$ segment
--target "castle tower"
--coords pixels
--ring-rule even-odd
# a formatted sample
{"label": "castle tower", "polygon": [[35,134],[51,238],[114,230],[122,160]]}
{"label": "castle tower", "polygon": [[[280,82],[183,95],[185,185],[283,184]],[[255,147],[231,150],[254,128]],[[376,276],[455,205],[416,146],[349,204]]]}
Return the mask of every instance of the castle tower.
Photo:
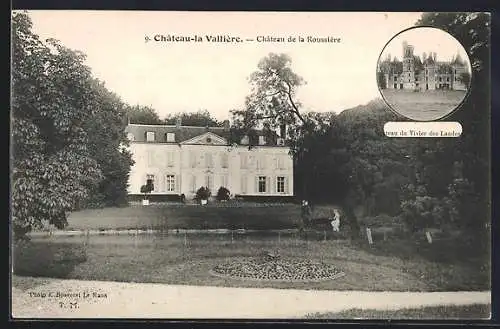
{"label": "castle tower", "polygon": [[402,73],[404,89],[413,89],[415,86],[415,74],[414,51],[414,46],[410,45],[405,41],[403,43],[403,71]]}

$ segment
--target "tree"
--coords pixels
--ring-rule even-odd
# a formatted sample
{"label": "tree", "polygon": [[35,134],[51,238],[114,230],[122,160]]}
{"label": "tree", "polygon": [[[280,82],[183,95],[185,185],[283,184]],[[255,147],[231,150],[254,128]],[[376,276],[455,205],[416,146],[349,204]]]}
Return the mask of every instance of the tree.
{"label": "tree", "polygon": [[250,76],[249,80],[252,86],[252,93],[246,97],[244,110],[232,110],[233,120],[233,129],[243,134],[248,134],[248,132],[260,126],[266,127],[270,130],[277,130],[285,124],[289,133],[286,137],[291,140],[299,138],[298,133],[303,131],[302,127],[308,124],[307,119],[301,111],[301,104],[296,98],[298,88],[306,82],[301,77],[292,71],[291,66],[292,60],[287,54],[280,54],[270,53],[267,57],[263,58],[258,64],[258,69]]}
{"label": "tree", "polygon": [[127,113],[129,122],[133,124],[142,124],[159,125],[164,124],[157,113],[154,109],[148,106],[134,105],[136,106],[129,106],[127,109]]}
{"label": "tree", "polygon": [[182,125],[189,126],[199,126],[203,127],[208,126],[212,127],[216,126],[220,126],[224,125],[215,118],[213,118],[208,110],[200,110],[196,112],[187,113],[187,112],[171,114],[164,119],[164,123],[170,125],[175,125],[180,118]]}
{"label": "tree", "polygon": [[[464,134],[450,143],[445,147],[452,149],[447,152],[454,155],[448,162],[448,173],[452,173],[454,162],[459,161],[463,163],[462,174],[460,178],[451,178],[446,182],[441,183],[441,190],[456,194],[456,198],[464,193],[478,201],[475,205],[476,209],[475,217],[477,227],[482,227],[489,221],[490,215],[489,206],[491,194],[490,185],[490,114],[491,82],[490,78],[491,64],[490,53],[491,17],[490,13],[467,13],[424,13],[416,26],[433,26],[445,30],[457,39],[466,50],[470,60],[472,69],[470,92],[459,110],[454,112],[449,120],[462,123]],[[456,186],[447,191],[452,179],[456,179]],[[456,218],[470,218],[465,214]]]}
{"label": "tree", "polygon": [[12,176],[12,219],[13,231],[16,238],[43,224],[44,220],[60,228],[67,223],[66,212],[72,210],[75,200],[84,200],[102,177],[97,161],[93,159],[87,146],[89,138],[84,125],[95,113],[96,103],[92,93],[92,82],[90,69],[83,64],[85,56],[79,52],[73,51],[62,46],[55,40],[48,40],[44,43],[31,31],[32,23],[27,13],[13,13],[12,20],[12,130],[13,134],[11,160]]}
{"label": "tree", "polygon": [[98,105],[92,119],[87,121],[85,127],[89,137],[88,147],[92,157],[97,161],[104,177],[91,193],[91,197],[84,203],[79,206],[84,207],[120,206],[127,204],[127,187],[130,168],[133,163],[132,156],[127,148],[128,144],[128,140],[125,133],[125,129],[127,124],[126,117],[126,104],[123,103],[118,96],[106,89],[104,84],[97,80],[93,80],[93,86]]}

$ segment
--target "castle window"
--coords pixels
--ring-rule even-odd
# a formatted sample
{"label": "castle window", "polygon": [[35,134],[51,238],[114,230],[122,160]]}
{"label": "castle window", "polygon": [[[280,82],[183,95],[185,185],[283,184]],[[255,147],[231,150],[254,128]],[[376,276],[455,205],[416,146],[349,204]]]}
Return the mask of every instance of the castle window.
{"label": "castle window", "polygon": [[208,189],[211,190],[213,189],[213,180],[212,176],[208,175],[206,175],[205,178],[205,183],[207,184],[205,184]]}
{"label": "castle window", "polygon": [[285,177],[281,176],[278,176],[277,179],[276,191],[279,193],[284,193],[285,191]]}
{"label": "castle window", "polygon": [[146,184],[147,186],[151,186],[153,191],[154,191],[154,186],[155,176],[150,174],[149,173],[146,177]]}
{"label": "castle window", "polygon": [[166,141],[169,142],[175,142],[175,133],[166,133]]}
{"label": "castle window", "polygon": [[241,160],[241,164],[240,165],[242,169],[247,169],[248,165],[248,159],[246,154],[242,154],[244,155],[241,155],[240,160]]}
{"label": "castle window", "polygon": [[167,175],[166,178],[166,186],[167,192],[174,192],[175,190],[175,176],[173,175]]}
{"label": "castle window", "polygon": [[213,166],[213,158],[211,153],[206,153],[205,156],[206,167],[208,168],[212,168]]}
{"label": "castle window", "polygon": [[169,167],[173,167],[174,165],[174,153],[172,152],[168,152],[167,155],[167,166]]}
{"label": "castle window", "polygon": [[221,156],[221,167],[224,168],[228,168],[228,154],[224,153],[222,153]]}
{"label": "castle window", "polygon": [[226,175],[221,175],[221,186],[227,188],[228,186],[228,176]]}
{"label": "castle window", "polygon": [[256,159],[257,161],[257,169],[265,169],[266,165],[266,158],[265,156],[261,156]]}
{"label": "castle window", "polygon": [[150,131],[146,132],[146,141],[151,142],[155,141],[155,132],[148,132]]}
{"label": "castle window", "polygon": [[266,191],[266,177],[264,176],[259,176],[258,179],[258,192],[261,193],[265,193]]}

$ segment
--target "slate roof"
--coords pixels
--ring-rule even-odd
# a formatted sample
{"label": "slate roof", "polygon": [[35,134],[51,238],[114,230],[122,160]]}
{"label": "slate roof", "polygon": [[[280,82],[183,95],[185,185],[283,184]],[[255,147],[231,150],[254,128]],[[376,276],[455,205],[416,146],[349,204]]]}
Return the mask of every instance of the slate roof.
{"label": "slate roof", "polygon": [[[224,138],[229,142],[231,138],[231,132],[229,128],[223,127],[210,127],[188,126],[162,125],[129,124],[125,130],[127,134],[133,134],[135,142],[146,142],[146,132],[155,132],[155,139],[154,143],[167,143],[167,133],[175,133],[175,142],[170,142],[173,144],[178,144],[204,134],[204,133],[209,132]],[[255,130],[255,136],[265,135],[262,130]],[[273,141],[267,141],[266,145],[275,144]]]}

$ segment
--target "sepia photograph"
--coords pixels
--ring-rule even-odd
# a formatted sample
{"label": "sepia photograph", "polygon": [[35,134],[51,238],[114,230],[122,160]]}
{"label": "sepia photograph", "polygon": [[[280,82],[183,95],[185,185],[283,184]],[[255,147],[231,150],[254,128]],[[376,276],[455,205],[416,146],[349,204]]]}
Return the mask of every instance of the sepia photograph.
{"label": "sepia photograph", "polygon": [[400,33],[391,40],[384,49],[379,59],[377,70],[379,88],[383,98],[394,111],[412,120],[429,121],[440,119],[448,115],[460,105],[466,96],[470,86],[471,76],[470,61],[464,48],[455,38],[448,33],[440,29],[427,27],[415,27]]}
{"label": "sepia photograph", "polygon": [[491,318],[490,14],[482,12],[237,12],[22,10],[11,12],[10,202],[10,319],[240,319],[334,321],[343,319],[414,320],[486,320]]}

